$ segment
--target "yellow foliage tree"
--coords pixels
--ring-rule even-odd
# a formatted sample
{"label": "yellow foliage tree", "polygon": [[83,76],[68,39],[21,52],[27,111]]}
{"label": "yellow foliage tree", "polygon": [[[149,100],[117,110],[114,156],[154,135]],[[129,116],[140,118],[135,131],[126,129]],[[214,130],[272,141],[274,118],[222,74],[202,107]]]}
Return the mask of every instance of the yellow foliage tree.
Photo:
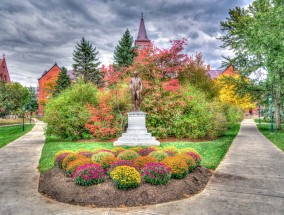
{"label": "yellow foliage tree", "polygon": [[[253,109],[256,107],[254,103],[251,102],[251,96],[248,94],[244,95],[246,96],[241,97],[236,93],[234,84],[226,82],[226,81],[225,77],[229,75],[221,75],[217,77],[216,82],[216,83],[220,90],[219,93],[219,99],[223,102],[232,105],[237,106],[245,110],[248,110]],[[236,79],[239,77],[236,75],[232,78]]]}

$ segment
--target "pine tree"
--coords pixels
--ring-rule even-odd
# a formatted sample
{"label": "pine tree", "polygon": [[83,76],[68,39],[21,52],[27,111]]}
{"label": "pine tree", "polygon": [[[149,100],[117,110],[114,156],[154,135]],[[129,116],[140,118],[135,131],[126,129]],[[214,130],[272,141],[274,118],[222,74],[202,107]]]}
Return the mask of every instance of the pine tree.
{"label": "pine tree", "polygon": [[128,29],[127,29],[124,34],[119,43],[116,47],[114,53],[114,58],[115,64],[116,64],[120,67],[127,67],[132,64],[135,56],[135,51],[134,53],[135,48],[133,45],[133,38],[130,33]]}
{"label": "pine tree", "polygon": [[67,74],[67,69],[64,67],[62,67],[61,72],[59,74],[58,78],[56,82],[55,89],[53,93],[54,97],[55,96],[59,94],[71,84],[71,82],[70,78]]}
{"label": "pine tree", "polygon": [[99,52],[97,50],[96,52],[96,47],[93,48],[91,43],[88,41],[84,39],[84,36],[79,44],[78,42],[73,53],[73,59],[75,62],[75,64],[73,64],[74,74],[77,77],[82,77],[85,83],[90,81],[98,86],[101,84],[103,76],[101,75],[99,70],[98,67],[100,63],[98,58],[97,56]]}

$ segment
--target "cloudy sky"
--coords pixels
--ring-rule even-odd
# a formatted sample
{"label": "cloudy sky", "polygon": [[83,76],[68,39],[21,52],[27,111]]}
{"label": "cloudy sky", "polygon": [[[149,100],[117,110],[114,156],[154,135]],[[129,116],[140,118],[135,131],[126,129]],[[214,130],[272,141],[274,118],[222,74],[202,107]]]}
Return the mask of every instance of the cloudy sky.
{"label": "cloudy sky", "polygon": [[127,27],[136,40],[140,21],[141,12],[143,12],[148,37],[159,47],[168,47],[171,39],[187,38],[189,46],[185,51],[191,55],[197,52],[202,52],[205,60],[213,69],[217,69],[221,66],[222,55],[229,55],[229,51],[220,49],[221,42],[216,39],[220,34],[220,21],[228,17],[228,10],[236,6],[247,6],[252,0],[143,0],[139,1],[131,0],[0,0],[0,53],[5,55],[11,79],[26,86],[37,86],[37,79],[41,77],[43,72],[53,66],[56,61],[59,66],[65,66],[70,70],[73,64],[72,55],[75,45],[83,36],[99,49],[100,61],[105,64],[113,63],[113,51]]}

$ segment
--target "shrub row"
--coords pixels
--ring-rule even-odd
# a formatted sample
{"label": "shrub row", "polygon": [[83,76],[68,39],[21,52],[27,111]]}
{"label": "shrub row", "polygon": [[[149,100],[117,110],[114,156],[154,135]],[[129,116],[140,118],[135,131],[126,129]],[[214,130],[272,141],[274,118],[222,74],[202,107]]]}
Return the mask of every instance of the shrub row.
{"label": "shrub row", "polygon": [[147,148],[135,147],[127,149],[120,147],[116,147],[111,150],[105,149],[95,149],[92,151],[84,149],[81,149],[76,152],[66,150],[60,151],[54,156],[54,165],[64,170],[68,176],[71,176],[73,181],[79,185],[88,186],[103,182],[107,177],[111,178],[117,188],[126,190],[137,187],[143,181],[155,185],[159,185],[166,184],[171,178],[178,179],[182,179],[183,178],[200,164],[201,160],[201,156],[196,150],[189,148],[179,150],[175,147],[168,147],[164,148],[152,147]]}

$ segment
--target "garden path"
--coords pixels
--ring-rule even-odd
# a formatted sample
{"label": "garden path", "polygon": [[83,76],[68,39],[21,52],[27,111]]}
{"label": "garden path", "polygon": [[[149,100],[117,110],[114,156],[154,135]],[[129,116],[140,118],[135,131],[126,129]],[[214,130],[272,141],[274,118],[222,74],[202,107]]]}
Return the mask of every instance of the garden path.
{"label": "garden path", "polygon": [[44,197],[37,192],[39,174],[37,170],[37,166],[44,140],[43,128],[45,124],[38,122],[32,131],[4,147],[0,151],[0,215],[13,214],[63,214],[176,214],[267,214],[284,214],[284,153],[277,148],[258,131],[254,122],[250,119],[245,119],[242,123],[240,131],[229,150],[224,159],[218,167],[211,181],[203,192],[191,198],[169,203],[133,208],[109,209],[89,208],[69,205],[57,202]]}

